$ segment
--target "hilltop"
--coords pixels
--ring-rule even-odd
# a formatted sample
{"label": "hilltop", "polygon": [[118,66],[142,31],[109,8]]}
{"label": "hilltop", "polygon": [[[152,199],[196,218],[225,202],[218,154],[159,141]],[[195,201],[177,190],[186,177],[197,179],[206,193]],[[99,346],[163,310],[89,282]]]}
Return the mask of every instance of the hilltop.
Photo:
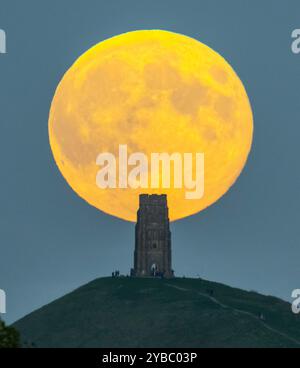
{"label": "hilltop", "polygon": [[249,292],[201,279],[177,278],[169,279],[117,277],[119,278],[99,278],[54,301],[19,320],[13,325],[20,331],[23,341],[33,343],[38,347],[190,347],[300,347],[300,317],[292,314],[290,304],[274,297],[261,295],[255,292]]}

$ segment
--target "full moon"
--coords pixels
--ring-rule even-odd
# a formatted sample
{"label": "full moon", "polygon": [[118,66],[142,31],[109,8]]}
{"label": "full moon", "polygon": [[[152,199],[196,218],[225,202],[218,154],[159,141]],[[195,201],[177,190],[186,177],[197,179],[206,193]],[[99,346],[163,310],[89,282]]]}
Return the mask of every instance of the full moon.
{"label": "full moon", "polygon": [[[253,131],[252,112],[247,94],[240,79],[225,59],[203,43],[183,35],[161,30],[144,30],[122,34],[99,43],[80,56],[63,77],[56,90],[51,106],[49,118],[49,140],[56,164],[67,182],[78,195],[93,206],[108,214],[130,221],[136,221],[136,212],[138,208],[139,194],[167,194],[170,220],[174,221],[197,213],[217,201],[234,183],[244,167],[251,147]],[[151,153],[204,153],[204,195],[199,199],[185,199],[185,188],[115,188],[100,189],[96,184],[96,177],[100,167],[95,163],[99,153],[109,152],[118,157],[120,145],[127,145],[128,153],[141,152],[150,157]]]}

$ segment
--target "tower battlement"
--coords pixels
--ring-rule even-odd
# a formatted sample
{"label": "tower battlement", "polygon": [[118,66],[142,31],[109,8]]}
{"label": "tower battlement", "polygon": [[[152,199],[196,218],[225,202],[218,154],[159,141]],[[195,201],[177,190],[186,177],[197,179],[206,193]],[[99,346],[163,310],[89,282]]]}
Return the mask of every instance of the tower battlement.
{"label": "tower battlement", "polygon": [[140,206],[143,205],[154,205],[159,204],[164,205],[162,204],[167,204],[167,195],[163,194],[162,195],[152,194],[153,195],[145,194],[141,194],[139,197],[139,202]]}

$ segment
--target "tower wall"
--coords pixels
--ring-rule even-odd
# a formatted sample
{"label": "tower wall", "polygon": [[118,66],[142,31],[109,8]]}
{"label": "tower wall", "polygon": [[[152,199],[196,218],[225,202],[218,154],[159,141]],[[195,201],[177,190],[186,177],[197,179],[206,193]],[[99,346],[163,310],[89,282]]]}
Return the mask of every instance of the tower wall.
{"label": "tower wall", "polygon": [[163,275],[166,277],[172,277],[173,273],[171,263],[171,234],[169,224],[167,201],[166,195],[152,195],[142,194],[139,199],[139,209],[137,215],[137,223],[135,229],[135,242],[134,265],[134,274],[137,276],[152,276]]}

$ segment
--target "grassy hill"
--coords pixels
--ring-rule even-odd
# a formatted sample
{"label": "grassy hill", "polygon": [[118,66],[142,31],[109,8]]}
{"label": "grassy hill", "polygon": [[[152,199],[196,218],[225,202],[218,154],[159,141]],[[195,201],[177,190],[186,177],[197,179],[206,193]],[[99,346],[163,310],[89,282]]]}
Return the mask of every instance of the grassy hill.
{"label": "grassy hill", "polygon": [[23,340],[33,342],[39,347],[187,347],[300,347],[300,317],[292,314],[290,304],[274,297],[260,295],[254,292],[247,292],[220,284],[198,279],[176,278],[170,280],[118,277],[120,278],[100,278],[85,285],[19,320],[14,325],[21,333]]}

